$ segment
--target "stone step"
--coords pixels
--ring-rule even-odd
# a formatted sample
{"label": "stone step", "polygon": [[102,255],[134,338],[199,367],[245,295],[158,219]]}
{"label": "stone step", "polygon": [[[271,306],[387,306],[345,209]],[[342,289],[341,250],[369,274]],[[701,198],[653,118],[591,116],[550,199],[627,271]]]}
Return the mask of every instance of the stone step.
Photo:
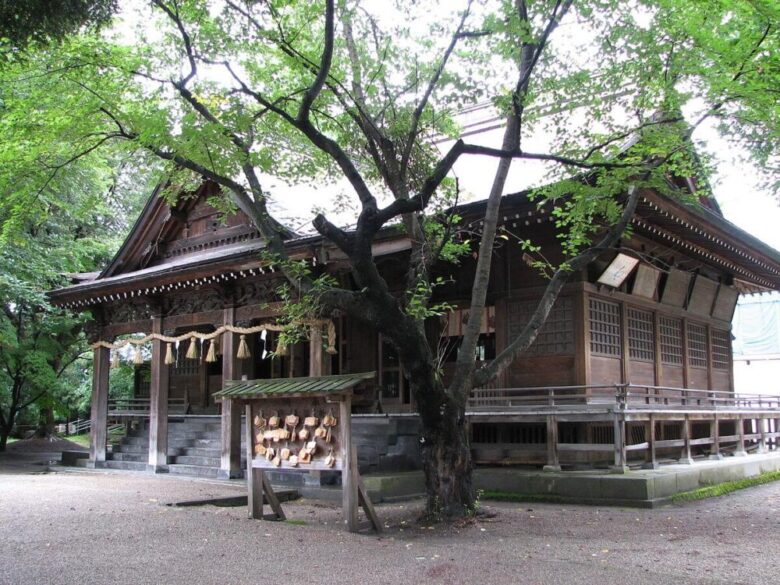
{"label": "stone step", "polygon": [[193,465],[175,464],[168,465],[169,473],[173,474],[186,475],[201,477],[209,477],[216,478],[218,474],[218,467],[209,467]]}
{"label": "stone step", "polygon": [[175,429],[169,429],[168,434],[169,438],[194,439],[210,439],[219,440],[221,437],[221,433],[212,431],[181,430]]}
{"label": "stone step", "polygon": [[137,436],[127,436],[122,438],[120,442],[121,445],[128,445],[132,444],[137,445],[139,444],[148,445],[149,440],[148,433],[147,435]]}
{"label": "stone step", "polygon": [[189,455],[179,455],[172,458],[171,464],[178,464],[195,466],[212,467],[219,468],[220,464],[220,457],[205,457]]}
{"label": "stone step", "polygon": [[143,453],[148,452],[148,442],[141,444],[123,444],[118,446],[118,452],[127,453]]}
{"label": "stone step", "polygon": [[203,448],[212,448],[221,449],[221,441],[218,437],[217,439],[194,439],[191,445],[192,447]]}
{"label": "stone step", "polygon": [[106,468],[115,469],[125,470],[140,471],[146,471],[147,467],[147,462],[121,461],[108,460],[104,462]]}
{"label": "stone step", "polygon": [[117,461],[148,462],[148,451],[141,453],[132,453],[116,452],[106,455],[110,460]]}
{"label": "stone step", "polygon": [[201,448],[189,447],[178,450],[177,455],[186,455],[199,457],[220,458],[221,456],[221,449],[215,448]]}

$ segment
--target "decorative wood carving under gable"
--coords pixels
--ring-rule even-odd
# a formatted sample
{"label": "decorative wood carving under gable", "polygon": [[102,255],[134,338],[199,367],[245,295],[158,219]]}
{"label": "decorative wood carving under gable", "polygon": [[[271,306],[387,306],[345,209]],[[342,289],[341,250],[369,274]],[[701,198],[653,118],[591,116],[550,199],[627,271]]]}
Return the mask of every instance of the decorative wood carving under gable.
{"label": "decorative wood carving under gable", "polygon": [[140,321],[151,319],[153,315],[157,313],[157,307],[150,300],[141,298],[136,300],[126,300],[103,304],[103,307],[106,323],[111,324]]}
{"label": "decorative wood carving under gable", "polygon": [[190,291],[175,295],[167,296],[163,302],[163,315],[166,317],[177,315],[197,313],[219,310],[223,309],[227,303],[224,294],[220,291],[216,289],[202,289],[195,291]]}
{"label": "decorative wood carving under gable", "polygon": [[234,296],[234,302],[236,306],[241,306],[253,304],[258,304],[266,302],[274,302],[280,300],[278,296],[277,289],[284,282],[284,278],[276,278],[250,281],[246,281],[236,286]]}

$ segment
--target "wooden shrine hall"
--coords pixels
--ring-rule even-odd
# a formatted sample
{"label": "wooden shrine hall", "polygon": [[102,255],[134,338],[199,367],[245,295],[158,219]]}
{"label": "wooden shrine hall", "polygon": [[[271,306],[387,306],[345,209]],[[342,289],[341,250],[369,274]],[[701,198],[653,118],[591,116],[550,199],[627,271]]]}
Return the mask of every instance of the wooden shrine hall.
{"label": "wooden shrine hall", "polygon": [[[561,467],[649,465],[778,448],[778,398],[734,394],[730,323],[739,294],[780,290],[780,253],[725,220],[712,200],[690,205],[649,190],[643,191],[630,230],[617,247],[574,276],[565,287],[533,346],[488,388],[474,389],[468,408],[473,451],[477,464]],[[263,257],[264,241],[240,211],[224,219],[207,201],[218,187],[206,182],[199,190],[170,207],[156,190],[117,255],[101,273],[79,275],[72,285],[50,293],[54,304],[93,315],[94,367],[90,466],[111,465],[112,452],[106,448],[108,418],[132,420],[144,431],[137,469],[174,470],[183,447],[168,440],[171,425],[187,417],[212,418],[219,431],[219,459],[210,463],[221,478],[242,474],[242,414],[231,400],[214,399],[233,380],[295,379],[375,371],[375,376],[355,387],[351,407],[360,473],[419,469],[415,407],[399,356],[373,328],[340,315],[307,324],[310,339],[284,348],[279,343],[280,286],[284,277]],[[518,238],[528,238],[542,246],[543,256],[553,263],[561,259],[550,205],[538,206],[521,193],[502,198],[500,228],[507,237],[496,250],[477,357],[488,361],[525,325],[547,281],[528,262]],[[437,299],[456,307],[446,318],[440,347],[445,379],[451,375],[476,265],[467,257],[459,265],[443,264],[436,269],[449,283],[437,289]],[[350,278],[344,257],[322,237],[288,232],[285,245],[291,258],[307,262],[315,273],[329,273],[345,285]],[[388,283],[401,283],[410,243],[400,231],[382,231],[372,250]],[[138,365],[134,399],[109,406],[109,370],[112,360],[131,356]],[[459,206],[466,227],[479,221],[484,201]],[[692,181],[677,185],[691,200]]]}

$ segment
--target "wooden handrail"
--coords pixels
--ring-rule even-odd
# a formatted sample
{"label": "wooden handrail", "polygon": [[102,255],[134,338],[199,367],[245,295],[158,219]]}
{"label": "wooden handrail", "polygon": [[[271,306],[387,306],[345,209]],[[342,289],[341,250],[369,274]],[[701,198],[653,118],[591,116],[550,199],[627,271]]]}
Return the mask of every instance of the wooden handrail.
{"label": "wooden handrail", "polygon": [[[115,413],[120,412],[123,413],[128,413],[149,414],[151,407],[151,402],[149,398],[121,398],[117,399],[110,399],[108,402],[108,413]],[[187,400],[183,398],[170,398],[168,401],[169,410],[172,406],[176,410],[182,410],[175,407],[187,407]]]}
{"label": "wooden handrail", "polygon": [[780,409],[780,396],[756,394],[735,394],[728,391],[627,384],[614,385],[588,385],[515,388],[481,388],[473,389],[467,407],[474,410],[499,409],[521,410],[525,408],[545,406],[551,407],[564,406],[588,405],[611,406],[619,409],[662,406],[666,408],[683,408],[696,410],[731,409],[754,410],[769,410]]}

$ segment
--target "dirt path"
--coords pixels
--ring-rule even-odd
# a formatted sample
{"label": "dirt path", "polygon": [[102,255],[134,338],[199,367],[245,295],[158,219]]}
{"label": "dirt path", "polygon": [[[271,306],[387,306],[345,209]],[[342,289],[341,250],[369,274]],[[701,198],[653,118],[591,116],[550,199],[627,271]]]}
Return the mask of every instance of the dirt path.
{"label": "dirt path", "polygon": [[239,495],[243,487],[167,477],[110,473],[21,473],[10,470],[0,476],[0,540],[3,544],[4,561],[0,584],[148,584],[335,583],[341,584],[476,583],[572,584],[772,583],[778,578],[780,481],[720,498],[677,507],[643,510],[537,504],[489,504],[485,507],[497,513],[496,518],[449,528],[419,526],[414,522],[420,504],[379,506],[379,513],[389,527],[381,537],[346,533],[339,524],[339,510],[305,501],[284,504],[292,523],[276,523],[248,520],[245,509],[210,506],[179,508],[164,505],[176,501]]}

